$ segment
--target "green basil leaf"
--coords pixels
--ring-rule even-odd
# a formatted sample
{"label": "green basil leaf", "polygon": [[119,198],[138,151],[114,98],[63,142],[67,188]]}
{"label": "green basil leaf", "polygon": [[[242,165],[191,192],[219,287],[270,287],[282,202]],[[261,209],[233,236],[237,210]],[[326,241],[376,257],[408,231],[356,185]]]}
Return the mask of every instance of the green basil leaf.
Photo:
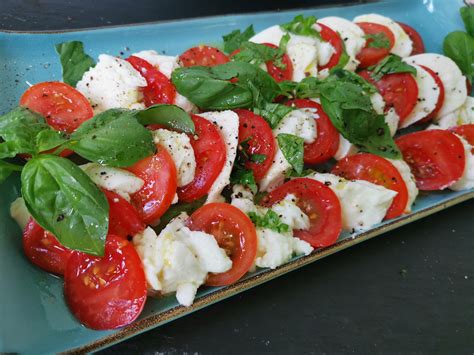
{"label": "green basil leaf", "polygon": [[183,212],[186,212],[189,216],[196,210],[202,206],[203,206],[207,199],[207,195],[190,203],[184,202],[179,202],[176,204],[171,205],[168,209],[160,219],[160,223],[153,229],[158,232],[165,228],[168,223],[174,218]]}
{"label": "green basil leaf", "polygon": [[292,169],[287,174],[286,172],[285,177],[290,178],[301,177],[305,177],[314,174],[316,171],[312,169],[303,169],[301,173],[297,173],[296,171]]}
{"label": "green basil leaf", "polygon": [[252,170],[247,170],[242,167],[243,166],[238,165],[234,165],[230,179],[231,184],[238,184],[246,186],[254,193],[256,193],[258,188],[255,179],[254,175]]}
{"label": "green basil leaf", "polygon": [[284,52],[286,52],[287,46],[288,43],[291,38],[291,36],[287,33],[285,33],[280,40],[279,45],[279,49]]}
{"label": "green basil leaf", "polygon": [[463,73],[465,75],[466,75],[471,82],[474,80],[474,38],[468,35],[467,33],[459,31],[455,31],[450,33],[446,36],[444,40],[443,45],[444,54],[450,58],[456,63]]}
{"label": "green basil leaf", "polygon": [[255,113],[263,117],[269,124],[272,129],[276,128],[281,120],[290,112],[295,108],[281,104],[264,102],[260,104],[259,103],[258,107],[254,108],[254,113]]}
{"label": "green basil leaf", "polygon": [[151,132],[141,125],[137,120],[135,116],[137,112],[123,109],[110,109],[99,114],[82,124],[71,136],[71,140],[68,144],[67,147],[86,159],[105,165],[117,167],[125,167],[130,166],[142,159],[153,154],[155,149]]}
{"label": "green basil leaf", "polygon": [[90,68],[95,66],[94,60],[88,55],[84,51],[83,43],[79,41],[70,41],[56,44],[55,48],[60,57],[60,59],[62,70],[63,81],[68,84],[74,87],[76,86],[77,82],[81,80],[85,72],[89,70]]}
{"label": "green basil leaf", "polygon": [[299,35],[305,36],[314,37],[321,40],[321,35],[313,26],[317,21],[316,17],[312,16],[305,17],[302,15],[297,15],[293,20],[287,23],[280,25],[283,30]]}
{"label": "green basil leaf", "polygon": [[372,84],[359,75],[353,72],[347,70],[339,69],[331,69],[330,73],[331,75],[328,80],[329,81],[334,80],[338,80],[355,84],[361,88],[366,94],[378,93],[377,88]]}
{"label": "green basil leaf", "polygon": [[290,134],[282,133],[277,135],[278,144],[285,158],[297,173],[302,173],[304,164],[303,158],[304,152],[304,142],[303,138]]}
{"label": "green basil leaf", "polygon": [[242,32],[239,30],[235,30],[228,34],[223,36],[224,46],[224,51],[227,53],[231,53],[240,47],[242,43],[248,41],[251,37],[255,35],[255,32],[252,25],[250,25]]}
{"label": "green basil leaf", "polygon": [[474,7],[472,6],[465,6],[460,8],[460,13],[465,26],[466,30],[470,36],[474,37]]}
{"label": "green basil leaf", "polygon": [[308,77],[297,83],[292,81],[284,81],[279,83],[282,94],[290,98],[314,98],[319,96],[319,87],[322,81],[315,77]]}
{"label": "green basil leaf", "polygon": [[158,104],[148,107],[147,109],[136,111],[136,116],[140,124],[144,125],[155,124],[159,124],[171,129],[191,134],[195,134],[195,127],[190,115],[181,108],[174,105]]}
{"label": "green basil leaf", "polygon": [[263,217],[255,212],[249,212],[248,215],[249,217],[255,225],[257,227],[263,228],[267,228],[275,231],[279,233],[286,233],[290,231],[289,225],[283,223],[277,213],[270,209],[266,213]]}
{"label": "green basil leaf", "polygon": [[27,162],[21,174],[22,190],[22,195],[29,211],[35,220],[44,228],[56,236],[60,243],[69,248],[95,255],[103,256],[105,241],[108,229],[109,213],[109,207],[104,194],[79,167],[67,159],[51,155],[41,155]]}
{"label": "green basil leaf", "polygon": [[250,157],[250,159],[251,161],[256,163],[259,164],[263,163],[266,159],[268,157],[264,154],[252,154]]}
{"label": "green basil leaf", "polygon": [[14,171],[21,171],[23,167],[18,165],[12,164],[2,160],[0,160],[0,183],[1,183],[7,179]]}
{"label": "green basil leaf", "polygon": [[231,58],[235,61],[250,63],[257,66],[261,64],[265,63],[269,61],[275,61],[280,58],[284,55],[284,51],[278,48],[271,47],[261,44],[250,42],[244,42],[240,48],[241,50]]}
{"label": "green basil leaf", "polygon": [[380,32],[380,33],[371,34],[367,34],[363,37],[367,40],[367,47],[370,48],[382,48],[389,49],[390,47],[390,41],[386,35],[384,33]]}
{"label": "green basil leaf", "polygon": [[52,129],[47,129],[40,131],[36,138],[36,144],[38,152],[43,152],[58,147],[67,142],[68,138],[66,134]]}
{"label": "green basil leaf", "polygon": [[392,54],[383,59],[379,64],[367,68],[372,71],[371,76],[376,81],[380,80],[384,75],[396,73],[410,73],[416,76],[416,68],[402,61],[400,57],[396,55]]}

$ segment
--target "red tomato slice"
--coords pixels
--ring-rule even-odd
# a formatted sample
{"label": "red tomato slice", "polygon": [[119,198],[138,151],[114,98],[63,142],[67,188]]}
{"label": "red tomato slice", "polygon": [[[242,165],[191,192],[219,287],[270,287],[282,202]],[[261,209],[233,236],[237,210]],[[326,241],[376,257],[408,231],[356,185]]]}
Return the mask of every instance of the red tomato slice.
{"label": "red tomato slice", "polygon": [[132,204],[136,209],[142,221],[148,224],[153,224],[165,213],[173,201],[177,186],[177,176],[176,167],[172,158],[165,148],[157,144],[157,151],[155,155],[143,159],[127,169],[138,177],[144,180],[144,186],[137,192],[131,196],[131,200]]}
{"label": "red tomato slice", "polygon": [[421,54],[425,52],[425,48],[423,40],[419,33],[412,27],[406,24],[399,22],[398,23],[410,38],[412,40],[413,44],[413,48],[411,54],[412,55]]}
{"label": "red tomato slice", "polygon": [[315,115],[320,117],[315,118],[318,134],[314,143],[304,145],[304,162],[308,164],[318,164],[323,163],[334,157],[339,147],[339,133],[332,123],[320,104],[307,99],[294,99],[296,100],[291,100],[286,103],[289,106],[295,106],[299,108],[314,108],[316,111]]}
{"label": "red tomato slice", "polygon": [[180,61],[184,67],[195,66],[214,66],[222,64],[229,62],[229,58],[217,48],[208,46],[200,45],[201,46],[194,47],[187,50],[178,57]]}
{"label": "red tomato slice", "polygon": [[[276,145],[272,130],[268,123],[260,116],[248,110],[242,109],[235,110],[239,117],[239,144],[245,143],[248,147],[245,152],[250,158],[250,160],[245,163],[245,168],[253,171],[255,178],[257,182],[261,180],[272,165],[276,150]],[[251,157],[256,154],[264,155],[265,159],[260,162],[251,162]]]}
{"label": "red tomato slice", "polygon": [[297,205],[310,218],[310,228],[307,230],[294,230],[294,235],[310,244],[315,248],[326,247],[335,243],[342,229],[342,218],[340,202],[335,194],[329,187],[318,181],[306,178],[298,178],[289,181],[273,190],[263,199],[262,204],[266,207],[270,207],[283,199],[289,194],[295,195],[298,200]]}
{"label": "red tomato slice", "polygon": [[471,145],[473,146],[473,147],[471,151],[473,155],[474,153],[474,124],[467,124],[451,128],[448,130],[462,137]]}
{"label": "red tomato slice", "polygon": [[103,189],[103,191],[109,203],[109,226],[108,233],[122,237],[132,236],[143,231],[146,226],[138,214],[137,210],[127,201],[119,195],[117,193]]}
{"label": "red tomato slice", "polygon": [[234,206],[224,203],[211,203],[203,206],[194,212],[187,221],[188,228],[195,231],[202,231],[213,235],[221,248],[225,249],[227,254],[232,259],[232,268],[227,272],[215,274],[209,274],[205,285],[214,286],[226,286],[234,283],[247,273],[255,260],[257,248],[257,237],[255,227],[247,215]]}
{"label": "red tomato slice", "polygon": [[466,163],[464,147],[460,139],[450,132],[443,130],[428,130],[411,133],[403,136],[396,139],[396,143],[402,152],[404,159],[410,166],[411,170],[415,177],[418,188],[425,191],[434,190],[441,190],[450,186],[462,177]]}
{"label": "red tomato slice", "polygon": [[30,219],[23,233],[23,245],[24,253],[31,262],[41,268],[49,272],[60,276],[64,275],[66,264],[70,256],[73,251],[61,245],[54,235],[49,232],[44,230],[37,222],[30,218]]}
{"label": "red tomato slice", "polygon": [[151,64],[142,58],[131,56],[127,60],[136,70],[140,72],[147,82],[147,86],[142,89],[144,104],[147,107],[157,104],[172,104],[175,102],[176,94],[176,89],[170,80],[161,72]]}
{"label": "red tomato slice", "polygon": [[335,50],[334,54],[331,57],[328,63],[322,66],[318,66],[318,70],[330,69],[337,65],[344,50],[343,40],[341,38],[338,33],[334,31],[326,25],[319,23],[316,24],[321,27],[320,34],[323,40],[330,43]]}
{"label": "red tomato slice", "polygon": [[372,43],[374,39],[367,39],[365,47],[360,51],[356,58],[360,61],[360,67],[365,68],[376,64],[388,55],[393,47],[395,42],[395,38],[393,32],[387,27],[379,24],[364,22],[359,22],[361,23],[356,23],[364,32],[367,35],[376,35],[381,34],[387,38],[390,41],[389,48],[372,48],[368,46]]}
{"label": "red tomato slice", "polygon": [[48,124],[56,130],[71,133],[77,129],[82,123],[92,118],[94,114],[91,106],[86,97],[76,89],[62,82],[44,82],[32,86],[23,94],[20,100],[20,105],[28,108],[44,116]]}
{"label": "red tomato slice", "polygon": [[431,69],[425,66],[421,65],[420,66],[428,72],[433,78],[440,91],[436,105],[434,110],[424,118],[421,120],[417,122],[420,123],[426,123],[431,121],[437,114],[441,108],[444,102],[445,93],[444,86],[439,76]]}
{"label": "red tomato slice", "polygon": [[178,189],[178,195],[180,200],[190,202],[205,196],[220,173],[224,166],[226,158],[226,149],[224,141],[217,127],[206,119],[196,115],[191,115],[195,126],[195,135],[189,135],[194,152],[196,161],[195,179],[192,182],[185,186]]}
{"label": "red tomato slice", "polygon": [[68,261],[64,277],[64,295],[71,311],[81,323],[90,328],[97,330],[115,329],[129,324],[135,320],[141,312],[145,303],[147,292],[145,275],[140,258],[133,246],[125,239],[112,235],[108,235],[105,247],[105,253],[103,257],[98,257],[75,251]]}
{"label": "red tomato slice", "polygon": [[387,219],[396,218],[404,213],[408,200],[408,189],[401,175],[395,166],[389,161],[377,155],[366,153],[362,153],[347,157],[339,161],[332,169],[332,173],[350,180],[364,180],[384,187],[398,193],[394,199],[385,217]]}
{"label": "red tomato slice", "polygon": [[380,80],[376,81],[370,76],[370,72],[365,70],[359,73],[363,78],[375,85],[382,96],[386,104],[386,111],[393,106],[400,119],[401,124],[411,112],[417,103],[418,95],[418,87],[415,79],[410,73],[397,73],[384,75]]}

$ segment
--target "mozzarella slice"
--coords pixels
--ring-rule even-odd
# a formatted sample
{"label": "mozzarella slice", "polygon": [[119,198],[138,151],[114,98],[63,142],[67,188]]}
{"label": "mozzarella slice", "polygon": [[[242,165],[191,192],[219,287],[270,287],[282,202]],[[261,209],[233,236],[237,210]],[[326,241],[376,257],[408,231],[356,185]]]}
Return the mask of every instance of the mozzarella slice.
{"label": "mozzarella slice", "polygon": [[454,111],[440,118],[437,123],[441,128],[445,129],[461,125],[468,124],[474,124],[474,97],[467,96],[465,103],[461,107]]}
{"label": "mozzarella slice", "polygon": [[418,195],[419,191],[416,185],[416,181],[414,176],[411,171],[409,166],[404,160],[387,159],[393,164],[400,174],[402,178],[406,185],[408,192],[408,199],[407,204],[405,209],[405,213],[410,213],[412,206]]}
{"label": "mozzarella slice", "polygon": [[397,55],[401,57],[408,57],[412,52],[413,47],[413,43],[410,38],[400,25],[391,19],[387,17],[376,14],[367,14],[365,15],[357,16],[354,20],[355,23],[362,22],[367,22],[379,24],[387,27],[391,30],[394,35],[395,41],[394,45],[390,52]]}
{"label": "mozzarella slice", "polygon": [[337,151],[335,155],[334,154],[334,159],[339,160],[340,160],[348,156],[355,154],[359,151],[356,145],[355,145],[351,143],[345,138],[340,133],[339,135],[339,146]]}
{"label": "mozzarella slice", "polygon": [[422,65],[431,69],[438,75],[444,86],[445,94],[443,105],[437,114],[435,118],[439,118],[461,107],[465,103],[467,96],[466,79],[454,61],[447,57],[440,54],[428,53],[424,53],[406,58],[406,62],[410,64]]}
{"label": "mozzarella slice", "polygon": [[135,70],[132,65],[125,60],[108,55],[103,54],[98,57],[99,61],[96,66],[85,72],[81,80],[77,83],[76,87],[91,103],[95,114],[114,108],[143,109],[144,105],[141,102],[142,96],[139,89],[147,85],[145,80],[138,71]]}
{"label": "mozzarella slice", "polygon": [[136,176],[132,173],[122,169],[106,166],[95,163],[90,163],[80,166],[96,185],[105,189],[116,193],[128,201],[130,201],[130,195],[135,193],[141,189],[144,184],[144,181]]}
{"label": "mozzarella slice", "polygon": [[332,189],[339,199],[341,204],[343,229],[351,232],[368,230],[375,225],[381,222],[385,216],[397,192],[390,190],[378,185],[362,180],[347,180],[332,174],[326,174],[316,173],[307,177],[324,183]]}
{"label": "mozzarella slice", "polygon": [[378,93],[373,93],[370,97],[371,102],[373,107],[376,112],[381,115],[383,114],[386,122],[390,130],[391,136],[394,136],[398,128],[399,122],[399,117],[394,108],[390,108],[387,112],[384,112],[386,104],[382,96]]}
{"label": "mozzarella slice", "polygon": [[193,149],[189,138],[186,134],[172,131],[165,129],[159,129],[152,132],[155,144],[161,144],[170,154],[175,164],[177,170],[178,188],[186,185],[193,181],[195,174],[196,162]]}
{"label": "mozzarella slice", "polygon": [[225,186],[227,186],[230,182],[230,176],[236,156],[238,144],[239,118],[235,112],[227,110],[227,111],[201,113],[200,116],[215,124],[218,128],[224,141],[226,148],[226,161],[224,167],[208,192],[207,203],[222,201],[221,193]]}
{"label": "mozzarella slice", "polygon": [[[315,141],[317,135],[316,124],[311,110],[303,109],[298,109],[292,111],[285,116],[274,130],[273,132],[275,139],[279,134],[283,133],[295,135],[304,139],[305,143],[311,143]],[[291,166],[285,158],[281,150],[277,145],[277,151],[276,151],[273,163],[270,168],[260,182],[260,190],[265,191],[269,191],[282,184],[285,178],[285,173],[291,169]]]}
{"label": "mozzarella slice", "polygon": [[22,197],[19,197],[13,201],[10,207],[10,213],[11,217],[15,220],[23,232],[28,222],[31,217],[31,215],[28,210]]}
{"label": "mozzarella slice", "polygon": [[463,143],[466,161],[465,162],[465,166],[463,174],[459,180],[448,188],[452,190],[457,191],[474,188],[474,156],[471,151],[473,147],[462,137],[458,135],[456,135],[461,141]]}

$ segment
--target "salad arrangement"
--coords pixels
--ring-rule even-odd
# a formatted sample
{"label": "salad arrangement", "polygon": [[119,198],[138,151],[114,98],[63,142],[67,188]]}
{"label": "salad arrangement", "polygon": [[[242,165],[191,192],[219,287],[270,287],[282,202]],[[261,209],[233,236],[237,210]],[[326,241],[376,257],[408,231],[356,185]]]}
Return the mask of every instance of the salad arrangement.
{"label": "salad arrangement", "polygon": [[63,69],[63,81],[33,84],[22,96],[18,107],[0,117],[0,179],[21,170],[22,196],[11,205],[11,214],[23,229],[24,253],[32,263],[64,279],[64,294],[71,311],[85,325],[94,329],[114,329],[128,324],[139,316],[148,295],[158,296],[175,293],[180,304],[190,306],[200,285],[223,286],[236,282],[253,268],[276,268],[293,258],[336,243],[342,230],[355,233],[366,230],[383,221],[409,213],[419,191],[472,189],[474,185],[474,99],[468,95],[473,77],[474,9],[465,7],[460,10],[467,30],[449,33],[444,42],[444,55],[424,52],[423,41],[415,29],[377,14],[360,15],[352,21],[336,17],[317,18],[298,16],[288,23],[276,25],[255,34],[252,26],[224,35],[222,49],[201,45],[187,50],[178,57],[161,55],[151,50],[138,52],[125,59],[102,54],[96,61],[86,54],[82,42],[65,42],[56,46]]}

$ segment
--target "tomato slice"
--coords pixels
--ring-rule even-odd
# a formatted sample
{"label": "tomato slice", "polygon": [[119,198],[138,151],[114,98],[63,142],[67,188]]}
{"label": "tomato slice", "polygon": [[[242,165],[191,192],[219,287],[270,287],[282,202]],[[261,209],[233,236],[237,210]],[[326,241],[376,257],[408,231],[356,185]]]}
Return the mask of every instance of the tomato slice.
{"label": "tomato slice", "polygon": [[366,22],[359,22],[361,23],[356,23],[364,32],[367,35],[377,35],[385,37],[389,42],[389,48],[374,48],[370,47],[370,43],[371,43],[375,40],[370,38],[367,39],[365,47],[360,51],[356,57],[360,62],[360,67],[365,68],[376,64],[388,55],[393,47],[395,42],[395,38],[393,32],[387,27],[379,24]]}
{"label": "tomato slice", "polygon": [[247,273],[253,264],[256,256],[257,248],[257,237],[255,227],[247,215],[234,206],[224,203],[211,203],[203,206],[194,212],[187,221],[188,228],[195,231],[202,231],[213,235],[221,248],[225,249],[227,254],[232,259],[232,268],[227,272],[215,274],[210,272],[205,285],[214,286],[226,286],[234,283]]}
{"label": "tomato slice", "polygon": [[132,244],[120,237],[108,235],[105,246],[105,253],[103,257],[92,256],[81,252],[74,252],[68,261],[64,277],[64,295],[71,311],[79,321],[88,327],[97,330],[115,329],[131,323],[139,316],[145,303],[147,292],[145,275],[140,258]]}
{"label": "tomato slice", "polygon": [[319,23],[316,24],[321,28],[320,34],[323,40],[330,43],[335,50],[334,54],[331,57],[328,63],[322,66],[318,66],[318,70],[330,69],[337,65],[344,50],[344,45],[342,40],[338,33],[334,31],[326,25]]}
{"label": "tomato slice", "polygon": [[[272,165],[276,150],[276,145],[272,130],[268,123],[261,116],[257,115],[250,111],[245,109],[238,109],[234,111],[239,115],[239,144],[245,144],[245,152],[249,159],[245,164],[245,168],[253,171],[255,178],[257,182],[261,180]],[[263,161],[252,161],[252,156],[256,156],[257,154],[262,156]]]}
{"label": "tomato slice", "polygon": [[427,130],[412,133],[402,136],[396,139],[396,143],[402,152],[404,159],[410,166],[411,170],[415,177],[418,188],[425,191],[434,190],[441,190],[451,185],[457,181],[462,177],[466,163],[464,147],[460,139],[450,132],[443,130]]}
{"label": "tomato slice", "polygon": [[73,87],[61,82],[44,82],[32,86],[23,94],[20,100],[20,105],[28,108],[44,116],[48,124],[56,130],[71,133],[77,129],[82,123],[92,118],[94,114],[91,105],[85,96]]}
{"label": "tomato slice", "polygon": [[340,203],[334,192],[324,184],[318,181],[307,178],[298,178],[289,181],[273,190],[263,199],[262,204],[266,207],[270,207],[283,199],[289,194],[295,195],[297,199],[297,205],[304,213],[308,215],[310,222],[310,228],[307,230],[294,230],[294,236],[306,241],[314,247],[317,248],[330,246],[336,242],[342,229],[342,215]]}
{"label": "tomato slice", "polygon": [[136,209],[127,201],[115,192],[103,189],[103,191],[108,201],[109,207],[109,226],[108,233],[122,237],[134,236],[134,235],[143,231],[146,226],[140,217]]}
{"label": "tomato slice", "polygon": [[472,150],[471,151],[473,155],[474,153],[474,124],[466,124],[464,125],[458,126],[450,128],[449,131],[453,132],[462,137],[471,145],[473,146]]}
{"label": "tomato slice", "polygon": [[332,123],[320,104],[307,99],[294,99],[296,100],[291,100],[286,103],[289,106],[294,106],[300,108],[311,108],[316,110],[315,115],[320,117],[315,118],[317,129],[317,138],[313,143],[304,145],[304,162],[308,164],[318,164],[326,162],[330,159],[333,158],[337,151],[339,146],[339,133]]}
{"label": "tomato slice", "polygon": [[44,229],[36,222],[31,217],[23,233],[23,245],[24,253],[31,262],[41,268],[49,272],[60,276],[64,275],[66,264],[73,251],[61,245],[54,235]]}
{"label": "tomato slice", "polygon": [[178,195],[180,200],[190,202],[205,196],[220,173],[224,166],[226,158],[226,149],[224,141],[217,127],[206,119],[197,115],[191,116],[195,126],[195,135],[189,135],[194,152],[196,161],[195,179],[190,183],[178,189]]}
{"label": "tomato slice", "polygon": [[434,118],[435,118],[437,114],[441,108],[444,102],[445,92],[443,83],[438,75],[431,69],[425,66],[421,65],[420,66],[428,72],[433,78],[440,91],[436,105],[434,110],[424,118],[421,120],[417,122],[420,123],[425,123],[429,122]]}
{"label": "tomato slice", "polygon": [[398,193],[394,199],[385,217],[387,219],[395,218],[403,214],[407,205],[409,196],[407,187],[400,173],[391,162],[377,155],[366,153],[355,154],[338,161],[336,165],[332,168],[332,173],[336,175],[341,176],[349,180],[364,180],[384,187]]}
{"label": "tomato slice", "polygon": [[222,64],[229,62],[229,58],[222,52],[218,48],[208,46],[200,45],[201,46],[194,47],[187,50],[178,57],[180,61],[184,67],[195,66],[214,66]]}
{"label": "tomato slice", "polygon": [[371,77],[370,72],[365,70],[358,73],[360,74],[363,78],[375,85],[382,96],[386,104],[386,110],[392,107],[394,108],[400,119],[401,124],[406,118],[411,113],[417,102],[418,96],[418,87],[415,79],[410,73],[397,73],[384,75],[380,80],[376,81]]}
{"label": "tomato slice", "polygon": [[154,224],[167,210],[173,201],[177,187],[177,176],[176,167],[172,158],[165,148],[157,144],[157,151],[155,155],[143,159],[127,169],[138,177],[144,180],[144,186],[137,192],[131,196],[131,200],[132,204],[136,209],[142,221],[148,224]]}
{"label": "tomato slice", "polygon": [[406,24],[399,22],[398,23],[410,38],[412,40],[413,44],[411,55],[421,54],[425,52],[425,48],[423,40],[419,33],[412,27]]}

